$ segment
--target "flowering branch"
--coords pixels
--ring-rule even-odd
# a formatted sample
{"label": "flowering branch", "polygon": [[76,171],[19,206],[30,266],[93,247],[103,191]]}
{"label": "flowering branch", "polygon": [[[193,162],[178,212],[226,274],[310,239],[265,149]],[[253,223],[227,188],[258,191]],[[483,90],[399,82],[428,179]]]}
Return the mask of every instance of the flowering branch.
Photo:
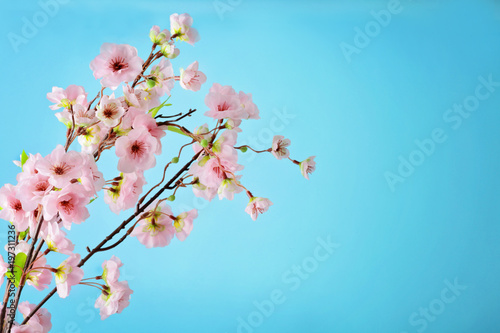
{"label": "flowering branch", "polygon": [[[71,85],[66,88],[53,87],[47,95],[52,110],[63,109],[55,115],[67,128],[65,145],[59,145],[47,156],[22,154],[20,161],[14,162],[23,169],[16,178],[17,185],[7,184],[0,189],[0,218],[9,221],[15,237],[8,245],[9,264],[0,256],[0,285],[7,276],[7,284],[0,316],[0,330],[4,333],[49,332],[52,326],[50,313],[43,306],[56,292],[61,299],[69,296],[72,287],[88,286],[99,290],[95,305],[103,319],[123,311],[128,305],[133,292],[126,281],[120,280],[121,260],[114,256],[102,263],[103,272],[99,276],[84,278],[83,266],[94,254],[112,250],[128,238],[135,238],[147,248],[168,246],[174,238],[184,242],[192,231],[198,213],[195,209],[175,215],[167,202],[173,202],[179,190],[191,187],[194,195],[210,201],[216,197],[232,200],[236,194],[244,191],[250,200],[245,210],[254,221],[273,204],[269,199],[255,196],[241,181],[243,165],[238,164],[238,154],[251,150],[257,153],[269,152],[278,159],[289,159],[298,166],[306,179],[315,169],[314,156],[300,162],[289,157],[290,140],[276,135],[269,150],[257,150],[247,145],[236,146],[243,121],[261,118],[250,94],[214,82],[205,99],[207,111],[203,114],[216,121],[214,127],[205,123],[191,131],[179,123],[197,111],[192,107],[185,113],[163,114],[175,85],[196,93],[207,80],[196,61],[176,75],[170,62],[181,53],[175,42],[181,41],[192,45],[199,40],[198,32],[192,26],[192,18],[187,14],[172,14],[170,31],[154,26],[149,33],[152,44],[149,56],[143,62],[134,46],[105,43],[101,47],[101,53],[89,64],[95,78],[100,80],[102,88],[89,103],[84,87]],[[115,213],[134,208],[134,212],[92,249],[83,257],[74,252],[74,244],[67,238],[64,229],[69,230],[73,224],[81,224],[90,217],[89,204],[98,198],[102,190],[105,204]],[[182,135],[190,138],[163,168],[162,179],[141,196],[146,182],[143,172],[156,166],[156,156],[162,154],[162,139],[168,132]],[[103,153],[114,148],[119,175],[105,179],[97,164]],[[39,304],[20,302],[24,286],[29,285],[40,291],[48,288],[54,279],[55,285]],[[165,183],[166,176],[170,167],[178,162],[188,146],[194,150],[193,157]],[[53,264],[52,251],[68,256],[61,264]],[[81,145],[81,152],[69,150],[75,140]],[[16,310],[25,316],[21,323],[15,321]],[[121,86],[124,94],[118,97],[117,90]],[[164,196],[165,191],[172,191],[169,196]],[[161,102],[163,96],[169,97]]]}

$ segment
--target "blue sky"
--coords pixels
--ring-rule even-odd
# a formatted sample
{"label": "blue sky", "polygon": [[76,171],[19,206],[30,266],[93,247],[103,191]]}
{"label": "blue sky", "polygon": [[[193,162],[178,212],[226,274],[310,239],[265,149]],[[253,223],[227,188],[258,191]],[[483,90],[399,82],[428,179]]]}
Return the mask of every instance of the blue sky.
{"label": "blue sky", "polygon": [[[141,330],[184,332],[400,332],[497,332],[500,322],[498,318],[500,289],[499,238],[500,138],[498,131],[500,96],[500,10],[498,1],[248,1],[87,1],[65,0],[50,8],[33,1],[5,3],[1,14],[2,114],[0,183],[14,183],[18,168],[11,163],[23,151],[46,154],[64,140],[65,127],[55,119],[45,96],[53,86],[83,85],[92,97],[100,87],[88,67],[103,42],[127,43],[137,47],[141,56],[146,58],[150,45],[148,35],[151,25],[168,26],[170,13],[191,13],[202,40],[194,46],[181,45],[181,55],[172,62],[176,70],[198,60],[209,81],[198,94],[175,87],[171,101],[175,114],[193,107],[205,112],[204,96],[215,81],[252,94],[263,119],[244,124],[239,140],[266,149],[273,135],[284,135],[292,140],[291,155],[299,161],[316,154],[317,170],[307,182],[295,165],[266,156],[242,155],[244,181],[254,194],[270,198],[275,205],[254,223],[243,210],[248,200],[242,195],[233,200],[207,203],[194,199],[190,189],[178,194],[172,206],[175,213],[191,206],[200,209],[193,232],[185,242],[173,242],[169,247],[148,250],[132,238],[113,252],[122,259],[133,294],[130,308],[102,322],[92,305],[98,295],[93,289],[81,286],[67,299],[54,298],[46,304],[53,316],[53,332],[125,332]],[[98,200],[91,205],[91,218],[83,225],[72,228],[70,235],[81,254],[111,231],[128,214],[114,215]],[[172,133],[164,137],[164,154],[157,164],[168,162],[183,139]],[[84,266],[89,277],[99,273],[101,261],[109,258],[112,253],[100,255]],[[100,166],[107,176],[115,176],[116,159],[109,153]],[[185,122],[188,129],[208,121],[201,112]],[[41,300],[45,293],[26,292],[29,301]],[[160,174],[158,169],[146,173],[151,185]],[[346,57],[346,44],[358,50]],[[11,42],[14,35],[24,39],[20,45]],[[34,32],[22,27],[39,22]]]}

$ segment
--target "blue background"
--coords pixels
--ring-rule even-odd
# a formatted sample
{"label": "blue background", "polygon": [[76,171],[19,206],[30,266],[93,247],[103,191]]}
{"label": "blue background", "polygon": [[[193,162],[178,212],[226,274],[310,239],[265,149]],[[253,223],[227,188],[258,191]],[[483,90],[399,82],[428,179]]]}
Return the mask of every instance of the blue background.
{"label": "blue background", "polygon": [[[34,1],[5,2],[2,6],[0,47],[2,114],[0,183],[14,183],[18,168],[11,163],[23,151],[46,154],[64,140],[65,127],[55,119],[45,96],[53,86],[83,85],[92,99],[99,87],[88,66],[104,42],[127,43],[137,47],[142,57],[146,57],[150,46],[148,34],[152,24],[168,28],[170,13],[191,13],[202,40],[194,47],[181,43],[181,55],[172,62],[176,71],[197,59],[209,80],[197,94],[174,87],[171,112],[181,112],[193,107],[205,112],[204,97],[212,83],[219,82],[253,94],[263,119],[245,123],[239,142],[254,142],[258,149],[268,148],[273,134],[291,138],[291,157],[301,160],[316,154],[318,166],[310,181],[304,179],[294,164],[249,152],[242,156],[244,182],[255,195],[271,198],[275,205],[254,223],[244,211],[248,199],[240,194],[233,202],[215,200],[209,205],[194,199],[189,188],[179,194],[172,206],[176,213],[192,206],[200,210],[192,233],[185,242],[174,241],[169,247],[148,250],[132,238],[112,252],[125,262],[123,274],[134,291],[129,309],[102,322],[93,306],[99,291],[85,286],[74,287],[70,299],[52,298],[46,305],[53,315],[53,332],[345,332],[497,332],[500,327],[499,241],[500,91],[493,91],[456,129],[444,119],[449,109],[474,95],[480,76],[500,81],[500,6],[498,1],[403,1],[387,26],[372,31],[369,43],[347,58],[341,49],[342,42],[355,46],[355,28],[373,27],[371,11],[386,10],[390,1],[251,1],[247,0],[195,1],[69,1],[60,5],[44,23],[41,5]],[[91,219],[71,230],[70,236],[80,254],[114,229],[127,214],[115,215],[99,200],[91,205]],[[22,36],[23,18],[33,23],[34,15],[43,23],[15,52],[8,33]],[[385,173],[397,174],[401,158],[408,160],[412,152],[419,164],[391,189]],[[446,138],[428,156],[418,152],[417,140],[430,139],[434,129],[441,129]],[[157,164],[168,162],[184,139],[170,132],[164,139],[164,153]],[[319,237],[337,244],[333,253],[323,262],[313,260]],[[99,275],[100,263],[112,254],[98,255],[85,266],[87,276]],[[109,179],[116,174],[116,158],[108,154],[100,166]],[[185,122],[190,129],[209,120],[200,113]],[[45,294],[26,287],[25,296],[32,302],[40,300]],[[292,271],[294,265],[306,265],[310,273],[301,277]],[[159,167],[146,173],[151,186],[160,176]],[[269,308],[272,293],[283,293],[272,312]],[[268,305],[265,316],[253,302]],[[449,283],[465,287],[450,294]],[[54,257],[51,262],[57,265],[64,257]],[[276,115],[291,114],[285,121]],[[430,307],[430,316],[421,314]],[[2,234],[6,242],[7,224]]]}

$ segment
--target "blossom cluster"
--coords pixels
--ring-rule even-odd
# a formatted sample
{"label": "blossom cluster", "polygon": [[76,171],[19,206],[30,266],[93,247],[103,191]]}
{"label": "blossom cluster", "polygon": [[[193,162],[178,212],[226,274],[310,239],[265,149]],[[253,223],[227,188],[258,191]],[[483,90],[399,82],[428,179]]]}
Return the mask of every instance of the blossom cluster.
{"label": "blossom cluster", "polygon": [[[129,236],[135,238],[147,248],[168,246],[174,237],[183,242],[189,236],[198,213],[196,209],[175,214],[165,201],[174,201],[176,190],[190,186],[194,195],[210,201],[215,198],[233,200],[235,194],[245,192],[250,201],[244,210],[255,220],[273,204],[269,199],[253,195],[241,182],[243,165],[238,162],[239,153],[244,153],[249,149],[257,153],[270,153],[279,160],[287,159],[297,165],[305,179],[315,170],[314,156],[300,162],[290,158],[290,140],[278,135],[274,137],[269,149],[258,151],[248,146],[237,146],[243,120],[259,120],[259,109],[254,102],[251,94],[235,90],[232,86],[213,83],[205,98],[206,114],[215,125],[204,124],[190,131],[178,123],[197,110],[192,109],[186,114],[166,115],[162,113],[177,81],[182,89],[198,92],[208,80],[196,61],[176,74],[170,61],[181,54],[175,42],[180,41],[193,45],[200,40],[197,30],[192,27],[193,19],[187,14],[173,14],[170,18],[170,31],[153,25],[149,35],[153,45],[149,57],[144,61],[132,45],[104,43],[99,53],[89,64],[94,76],[103,87],[94,99],[90,100],[83,86],[54,87],[47,95],[56,116],[67,128],[66,145],[59,145],[47,156],[21,154],[21,160],[15,163],[23,169],[17,176],[15,185],[7,184],[0,188],[0,218],[10,222],[16,229],[15,246],[7,245],[6,250],[13,253],[18,267],[12,272],[0,255],[0,283],[6,275],[8,285],[14,284],[17,289],[14,304],[25,319],[12,325],[5,318],[6,304],[2,306],[2,332],[47,332],[51,329],[50,314],[47,310],[18,299],[25,284],[42,291],[55,281],[55,289],[61,298],[66,298],[75,285],[86,285],[100,290],[94,307],[99,308],[102,319],[123,311],[129,304],[132,292],[127,281],[119,281],[121,262],[115,255],[102,264],[103,272],[101,276],[85,278],[82,266],[95,253],[111,249]],[[101,194],[112,212],[117,214],[135,207],[134,214],[99,245],[83,258],[74,251],[75,247],[65,230],[71,230],[73,224],[81,224],[91,217],[88,205]],[[158,155],[162,154],[162,140],[168,131],[180,134],[190,139],[164,168],[163,179],[143,195],[147,183],[143,172],[156,166]],[[185,146],[191,146],[194,153],[192,160],[167,184],[163,184],[167,169],[178,163]],[[113,149],[116,156],[117,175],[107,178],[99,169],[97,164],[103,152]],[[52,251],[67,256],[60,264],[49,264],[48,257]],[[129,223],[133,224],[119,241],[112,245],[106,244]],[[69,150],[75,140],[80,146],[80,151]],[[170,196],[161,198],[162,191],[174,190]],[[157,195],[147,198],[157,188]]]}

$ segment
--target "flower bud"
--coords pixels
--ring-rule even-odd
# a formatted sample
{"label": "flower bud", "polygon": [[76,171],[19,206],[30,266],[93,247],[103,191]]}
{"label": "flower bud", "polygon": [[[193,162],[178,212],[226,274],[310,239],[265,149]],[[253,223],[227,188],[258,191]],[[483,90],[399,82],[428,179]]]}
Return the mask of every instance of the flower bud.
{"label": "flower bud", "polygon": [[167,199],[169,201],[174,201],[175,200],[175,196],[174,195],[170,195]]}
{"label": "flower bud", "polygon": [[151,28],[149,36],[150,36],[150,40],[157,45],[161,45],[167,42],[170,38],[170,32],[166,29],[160,32],[160,28],[156,25]]}
{"label": "flower bud", "polygon": [[156,83],[156,80],[152,79],[148,79],[146,82],[148,87],[151,88],[155,87]]}
{"label": "flower bud", "polygon": [[200,143],[202,147],[207,147],[208,145],[208,141],[206,139],[202,139]]}
{"label": "flower bud", "polygon": [[241,152],[245,153],[247,151],[247,147],[243,146],[244,147],[239,148]]}
{"label": "flower bud", "polygon": [[164,56],[170,59],[174,59],[175,58],[179,55],[180,51],[180,50],[175,47],[175,45],[167,43],[165,43],[161,45],[161,51]]}
{"label": "flower bud", "polygon": [[172,157],[171,163],[173,163],[174,164],[179,162],[179,158],[178,157],[174,157],[173,159]]}

